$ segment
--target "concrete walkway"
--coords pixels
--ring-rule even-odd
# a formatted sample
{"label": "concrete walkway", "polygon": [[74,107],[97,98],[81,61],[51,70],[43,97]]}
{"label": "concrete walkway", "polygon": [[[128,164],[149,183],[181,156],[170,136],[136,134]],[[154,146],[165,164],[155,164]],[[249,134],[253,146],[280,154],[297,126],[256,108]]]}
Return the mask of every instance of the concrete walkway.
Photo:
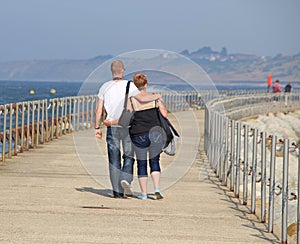
{"label": "concrete walkway", "polygon": [[[19,155],[11,159],[7,159],[4,165],[0,165],[0,243],[37,244],[60,243],[184,243],[280,243],[279,239],[275,236],[266,232],[266,226],[260,222],[255,216],[249,214],[249,207],[241,205],[226,188],[222,187],[211,171],[203,151],[203,111],[196,111],[195,117],[200,127],[200,151],[189,166],[186,173],[176,181],[171,180],[164,188],[165,199],[161,200],[153,200],[150,193],[150,200],[140,200],[136,198],[118,199],[111,198],[111,188],[99,184],[95,179],[88,174],[74,144],[73,135],[68,135]],[[162,166],[167,169],[171,165],[173,160],[164,156],[162,160]],[[182,145],[186,142],[184,136],[190,136],[185,134],[181,138]],[[105,141],[101,141],[100,147],[105,149]],[[99,165],[106,163],[99,160]],[[107,171],[101,174],[107,176]],[[162,183],[168,176],[162,178]],[[196,128],[190,127],[191,131]]]}

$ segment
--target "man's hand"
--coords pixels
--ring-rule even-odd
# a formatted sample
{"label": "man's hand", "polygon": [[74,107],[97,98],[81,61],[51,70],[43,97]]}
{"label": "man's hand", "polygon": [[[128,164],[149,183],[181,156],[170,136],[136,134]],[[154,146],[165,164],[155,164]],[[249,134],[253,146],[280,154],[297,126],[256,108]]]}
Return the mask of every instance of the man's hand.
{"label": "man's hand", "polygon": [[107,127],[112,125],[112,122],[108,120],[104,120],[103,123],[106,127],[107,125]]}
{"label": "man's hand", "polygon": [[99,127],[99,129],[95,129],[95,132],[94,133],[96,138],[101,139],[102,139],[102,131],[100,129]]}
{"label": "man's hand", "polygon": [[114,125],[118,125],[118,121],[120,120],[117,119],[112,121],[108,120],[104,120],[103,123],[104,125],[108,127]]}

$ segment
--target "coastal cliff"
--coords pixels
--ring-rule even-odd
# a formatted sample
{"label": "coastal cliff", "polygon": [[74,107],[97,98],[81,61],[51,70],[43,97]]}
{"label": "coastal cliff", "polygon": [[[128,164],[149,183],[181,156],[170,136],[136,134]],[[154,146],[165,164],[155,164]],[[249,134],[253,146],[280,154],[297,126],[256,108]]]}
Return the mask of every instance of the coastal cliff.
{"label": "coastal cliff", "polygon": [[[209,47],[204,47],[196,51],[190,52],[186,50],[181,52],[180,54],[190,59],[202,67],[215,82],[228,82],[265,81],[269,73],[273,75],[274,79],[279,79],[286,82],[300,82],[300,53],[293,55],[289,55],[279,54],[273,57],[251,55],[249,54],[232,54],[228,53],[227,49],[223,48],[220,52],[214,51]],[[37,80],[58,81],[83,81],[93,70],[104,62],[114,57],[110,55],[104,55],[85,60],[38,60],[3,62],[0,63],[0,80],[28,80],[33,81]]]}

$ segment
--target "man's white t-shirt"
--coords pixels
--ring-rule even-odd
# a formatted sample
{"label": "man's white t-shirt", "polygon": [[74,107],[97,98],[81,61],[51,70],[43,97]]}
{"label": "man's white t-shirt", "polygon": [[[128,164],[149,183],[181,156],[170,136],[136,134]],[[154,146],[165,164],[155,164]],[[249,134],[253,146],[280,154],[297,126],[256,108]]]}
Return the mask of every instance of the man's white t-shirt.
{"label": "man's white t-shirt", "polygon": [[[127,80],[112,80],[107,82],[106,82],[100,87],[99,91],[98,96],[100,100],[104,100],[104,107],[107,113],[107,117],[106,119],[111,121],[119,118],[122,112],[124,106],[124,102],[125,94],[126,90]],[[138,89],[136,87],[132,81],[130,84],[129,94],[128,97],[133,96],[139,93]]]}

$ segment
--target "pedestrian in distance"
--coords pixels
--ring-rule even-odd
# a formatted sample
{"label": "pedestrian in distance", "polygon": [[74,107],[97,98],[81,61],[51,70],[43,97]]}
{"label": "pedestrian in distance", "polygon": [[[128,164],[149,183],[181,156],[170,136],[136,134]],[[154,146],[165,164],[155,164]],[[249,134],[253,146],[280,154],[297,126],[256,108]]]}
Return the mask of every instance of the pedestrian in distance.
{"label": "pedestrian in distance", "polygon": [[278,79],[277,79],[273,85],[272,88],[272,92],[277,95],[274,96],[274,102],[279,101],[279,96],[278,96],[282,91],[282,87]]}
{"label": "pedestrian in distance", "polygon": [[285,106],[288,106],[289,100],[290,99],[289,96],[290,98],[289,94],[290,94],[292,90],[292,86],[290,82],[287,82],[289,83],[285,86],[284,90],[285,96]]}
{"label": "pedestrian in distance", "polygon": [[287,82],[289,83],[285,86],[284,91],[284,92],[289,93],[292,91],[292,86],[290,82]]}
{"label": "pedestrian in distance", "polygon": [[279,81],[280,80],[276,80],[272,88],[273,93],[281,93],[282,91],[282,87]]}

